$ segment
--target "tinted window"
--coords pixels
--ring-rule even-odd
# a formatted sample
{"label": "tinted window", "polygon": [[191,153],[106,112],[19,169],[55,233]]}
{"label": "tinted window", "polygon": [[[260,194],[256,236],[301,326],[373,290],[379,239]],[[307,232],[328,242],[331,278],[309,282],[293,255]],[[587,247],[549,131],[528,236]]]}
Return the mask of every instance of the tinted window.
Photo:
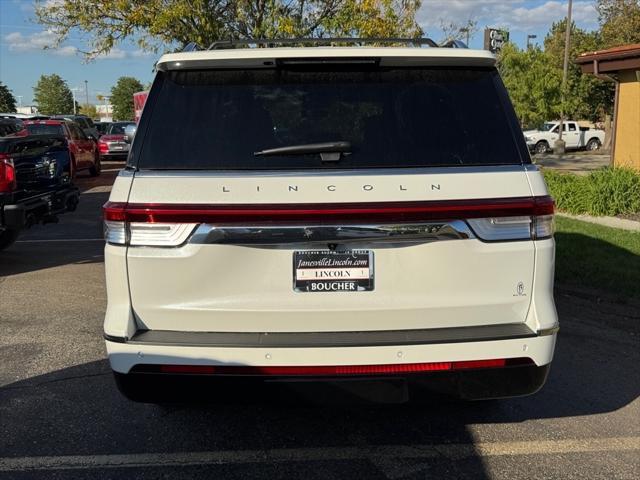
{"label": "tinted window", "polygon": [[120,134],[124,134],[125,126],[129,125],[134,123],[117,123],[111,125],[109,130],[109,134],[113,134],[115,135]]}
{"label": "tinted window", "polygon": [[63,135],[64,133],[63,127],[60,125],[35,124],[34,124],[29,124],[25,126],[30,135]]}
{"label": "tinted window", "polygon": [[569,125],[569,131],[576,131],[576,127],[575,124],[571,123]]}
{"label": "tinted window", "polygon": [[9,149],[9,153],[17,155],[28,156],[32,156],[41,155],[46,152],[47,148],[47,142],[39,140],[40,139],[27,139],[20,141],[15,142]]}
{"label": "tinted window", "polygon": [[[138,162],[139,168],[182,169],[272,169],[396,167],[521,164],[521,151],[513,132],[515,118],[498,75],[494,69],[415,68],[409,69],[325,70],[291,69],[160,72],[152,90],[153,104],[151,118],[142,118],[147,125]],[[353,152],[337,162],[322,163],[319,155],[307,155],[256,157],[253,152],[277,147],[335,141],[351,142]]]}

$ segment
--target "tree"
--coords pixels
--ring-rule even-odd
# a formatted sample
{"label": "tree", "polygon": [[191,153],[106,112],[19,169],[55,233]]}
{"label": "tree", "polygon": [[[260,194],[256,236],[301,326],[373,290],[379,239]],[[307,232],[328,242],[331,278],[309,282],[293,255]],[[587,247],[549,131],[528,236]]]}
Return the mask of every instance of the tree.
{"label": "tree", "polygon": [[[583,74],[579,66],[572,61],[569,63],[564,109],[569,118],[582,119],[588,119],[592,121],[601,120],[612,111],[614,92],[614,86],[612,82],[603,81],[590,74]],[[559,22],[554,23],[544,40],[545,51],[549,56],[554,67],[560,70],[563,68],[566,24],[566,19]],[[581,53],[598,50],[602,44],[599,32],[587,32],[577,27],[572,23],[569,59],[576,59]]]}
{"label": "tree", "polygon": [[111,90],[111,102],[113,106],[113,114],[114,120],[126,121],[130,121],[134,120],[134,115],[133,94],[143,90],[143,86],[141,82],[132,77],[120,77],[115,85]]}
{"label": "tree", "polygon": [[598,0],[596,7],[598,12],[601,29],[602,48],[608,48],[627,44],[640,43],[640,0]]}
{"label": "tree", "polygon": [[98,116],[97,110],[95,105],[87,104],[82,104],[79,108],[79,113],[80,113],[89,117],[93,119],[93,118],[97,118]]}
{"label": "tree", "polygon": [[515,109],[517,115],[524,127],[531,127],[538,126],[543,122],[558,117],[560,108],[562,72],[553,65],[550,56],[537,47],[521,50],[511,43],[507,43],[500,52],[498,62],[498,67]]}
{"label": "tree", "polygon": [[443,42],[451,40],[461,40],[467,42],[467,38],[471,38],[478,32],[477,21],[470,19],[463,23],[451,22],[446,22],[441,19],[440,22],[440,28],[443,34]]}
{"label": "tree", "polygon": [[72,114],[74,110],[73,95],[66,82],[56,73],[51,75],[42,75],[34,89],[34,99],[38,106],[38,112],[45,115],[64,114]]}
{"label": "tree", "polygon": [[13,95],[11,90],[0,82],[0,112],[11,113],[16,113],[16,101]]}
{"label": "tree", "polygon": [[85,32],[90,39],[84,54],[89,58],[109,52],[114,46],[126,39],[134,38],[142,49],[155,51],[159,49],[180,49],[193,41],[204,49],[217,40],[225,39],[315,37],[343,36],[382,37],[405,36],[417,37],[423,34],[414,17],[421,0],[130,0],[61,0],[56,2],[37,0],[35,12],[38,21],[56,34],[59,44],[73,31]]}

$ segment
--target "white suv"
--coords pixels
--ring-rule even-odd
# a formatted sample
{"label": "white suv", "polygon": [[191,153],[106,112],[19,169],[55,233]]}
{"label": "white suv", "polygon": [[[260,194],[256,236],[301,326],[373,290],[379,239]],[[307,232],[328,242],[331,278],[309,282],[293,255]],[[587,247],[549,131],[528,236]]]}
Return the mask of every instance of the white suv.
{"label": "white suv", "polygon": [[108,355],[121,391],[134,400],[153,401],[171,389],[166,382],[232,380],[393,382],[403,384],[403,398],[438,382],[438,389],[472,400],[535,393],[546,379],[554,349],[558,322],[552,293],[554,268],[553,205],[539,170],[532,164],[518,122],[489,52],[456,48],[380,47],[322,47],[268,48],[228,48],[163,55],[125,169],[119,174],[104,210],[106,239],[105,253],[108,302],[104,327]]}

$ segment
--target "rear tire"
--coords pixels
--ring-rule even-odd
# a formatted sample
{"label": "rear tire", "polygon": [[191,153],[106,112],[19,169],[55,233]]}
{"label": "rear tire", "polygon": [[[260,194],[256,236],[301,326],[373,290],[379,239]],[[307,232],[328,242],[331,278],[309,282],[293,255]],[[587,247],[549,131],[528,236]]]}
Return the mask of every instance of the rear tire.
{"label": "rear tire", "polygon": [[8,229],[10,230],[6,230],[0,231],[0,251],[4,250],[13,244],[17,239],[20,231],[18,230]]}
{"label": "rear tire", "polygon": [[588,141],[588,142],[586,146],[586,150],[591,151],[595,151],[600,149],[601,147],[601,143],[598,138],[593,138]]}
{"label": "rear tire", "polygon": [[548,152],[549,150],[549,144],[545,141],[540,141],[535,144],[534,152],[537,154],[543,154]]}
{"label": "rear tire", "polygon": [[92,177],[96,177],[100,175],[101,173],[101,163],[100,156],[96,155],[93,166],[90,169],[90,174]]}

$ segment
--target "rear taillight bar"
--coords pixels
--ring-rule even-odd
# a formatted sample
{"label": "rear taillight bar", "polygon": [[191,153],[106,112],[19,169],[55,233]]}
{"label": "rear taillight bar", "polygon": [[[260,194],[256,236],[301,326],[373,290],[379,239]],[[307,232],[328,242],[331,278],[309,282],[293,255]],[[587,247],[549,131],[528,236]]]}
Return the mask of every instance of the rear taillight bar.
{"label": "rear taillight bar", "polygon": [[132,369],[132,373],[198,374],[228,376],[309,376],[329,377],[336,376],[386,375],[403,374],[411,374],[444,371],[503,368],[510,366],[533,365],[533,361],[528,358],[514,358],[510,359],[495,359],[401,364],[361,365],[311,366],[266,366],[192,365],[159,365],[145,364],[137,365]]}
{"label": "rear taillight bar", "polygon": [[329,224],[339,222],[347,222],[351,224],[378,222],[410,222],[497,217],[532,216],[549,215],[554,213],[554,203],[552,198],[548,196],[495,199],[371,203],[319,204],[253,204],[249,205],[157,204],[144,204],[107,202],[104,206],[104,217],[106,221],[153,223],[188,223],[239,224],[291,222],[312,222],[316,224]]}
{"label": "rear taillight bar", "polygon": [[[440,221],[466,221],[479,239],[487,242],[551,238],[553,234],[554,201],[548,196],[499,199],[371,203],[327,204],[204,205],[162,204],[133,204],[108,202],[104,205],[105,235],[107,242],[117,245],[174,247],[185,243],[200,223],[215,227],[241,227],[253,240],[264,235],[266,229],[276,226],[289,227],[293,225],[320,227],[330,225],[346,226],[381,225],[383,231],[389,230],[384,225],[402,226]],[[259,229],[260,236],[250,231],[251,226]]]}

